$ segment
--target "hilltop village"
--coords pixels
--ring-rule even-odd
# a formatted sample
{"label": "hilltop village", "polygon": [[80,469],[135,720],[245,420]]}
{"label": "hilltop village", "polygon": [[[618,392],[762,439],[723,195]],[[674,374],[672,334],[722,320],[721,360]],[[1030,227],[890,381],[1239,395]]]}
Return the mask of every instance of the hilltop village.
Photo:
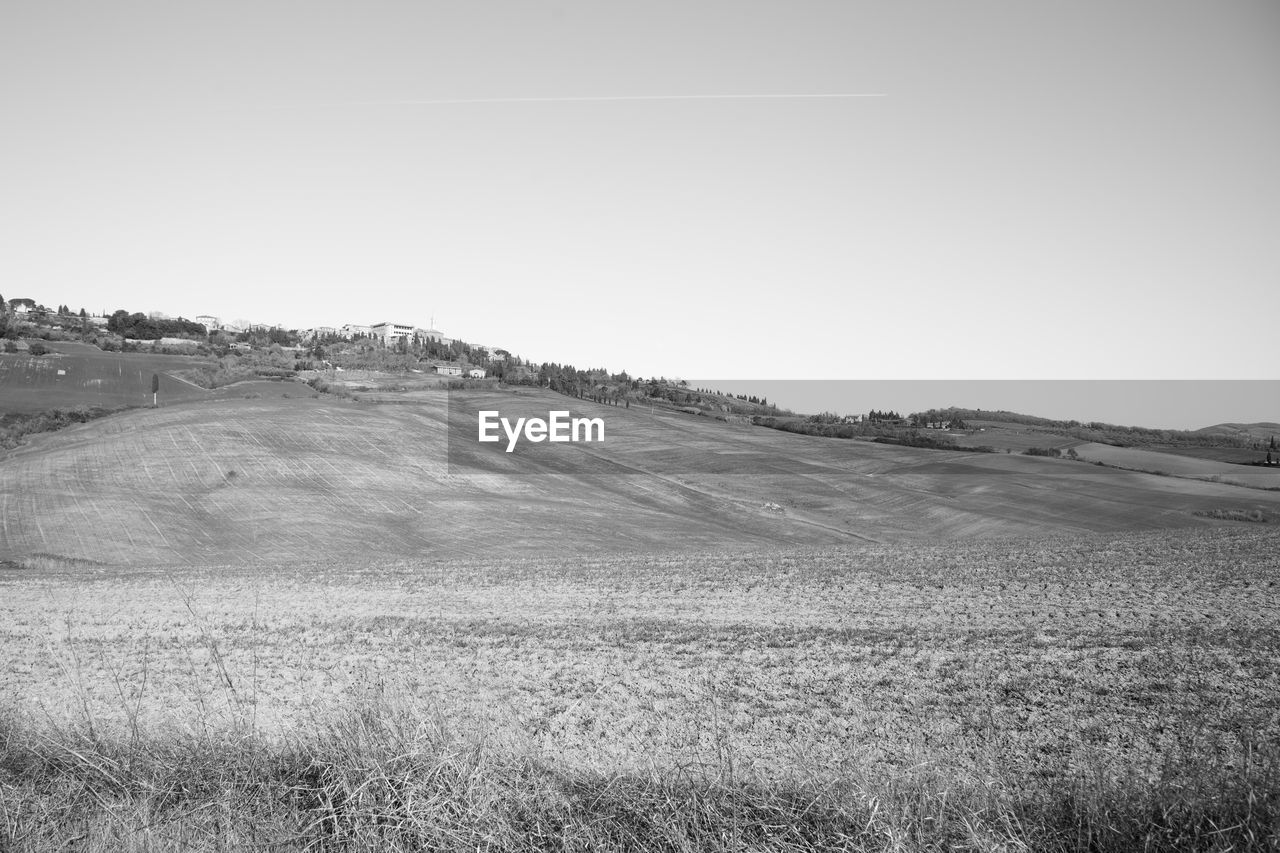
{"label": "hilltop village", "polygon": [[527,361],[500,347],[468,343],[435,329],[402,323],[347,324],[300,329],[239,319],[233,321],[206,314],[189,319],[155,311],[143,313],[124,310],[96,313],[61,305],[51,309],[31,298],[0,299],[0,338],[5,352],[41,351],[43,341],[74,340],[92,344],[104,351],[138,351],[223,358],[254,355],[273,357],[274,369],[314,370],[410,370],[466,379],[496,378],[529,381],[543,365]]}

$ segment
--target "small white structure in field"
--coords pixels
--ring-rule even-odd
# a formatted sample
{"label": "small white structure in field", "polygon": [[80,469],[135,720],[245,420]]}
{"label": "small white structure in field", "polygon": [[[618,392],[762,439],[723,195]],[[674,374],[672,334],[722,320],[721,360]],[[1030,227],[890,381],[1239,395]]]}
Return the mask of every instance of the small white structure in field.
{"label": "small white structure in field", "polygon": [[468,372],[469,378],[476,379],[481,379],[485,378],[486,372],[483,368],[471,368]]}

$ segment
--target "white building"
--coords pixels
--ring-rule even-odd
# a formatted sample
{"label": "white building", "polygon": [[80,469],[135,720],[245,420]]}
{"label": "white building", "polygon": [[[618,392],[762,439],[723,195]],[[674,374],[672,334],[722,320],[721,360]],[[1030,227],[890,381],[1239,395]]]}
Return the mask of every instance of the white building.
{"label": "white building", "polygon": [[437,362],[433,364],[438,374],[452,376],[460,376],[464,373],[462,366],[456,363],[441,362]]}
{"label": "white building", "polygon": [[194,322],[204,325],[207,331],[216,331],[220,326],[220,322],[218,317],[210,315],[199,315],[194,318]]}
{"label": "white building", "polygon": [[471,368],[468,372],[469,378],[478,379],[483,379],[486,375],[486,371],[482,368]]}
{"label": "white building", "polygon": [[389,345],[401,338],[410,337],[414,334],[414,326],[387,322],[382,322],[371,327],[371,334],[382,339],[384,344]]}

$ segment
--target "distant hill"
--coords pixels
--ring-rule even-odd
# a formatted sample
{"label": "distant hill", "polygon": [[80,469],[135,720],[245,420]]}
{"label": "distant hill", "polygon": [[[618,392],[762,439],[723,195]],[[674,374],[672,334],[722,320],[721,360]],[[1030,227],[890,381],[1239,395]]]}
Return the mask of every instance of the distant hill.
{"label": "distant hill", "polygon": [[1273,434],[1280,434],[1280,425],[1266,423],[1258,424],[1223,424],[1196,430],[1161,429],[1137,426],[1126,426],[1094,421],[1058,420],[1006,411],[977,410],[951,407],[944,409],[934,409],[912,415],[928,421],[961,419],[971,426],[995,426],[1014,425],[1032,432],[1045,432],[1078,440],[1124,447],[1208,447],[1257,448]]}
{"label": "distant hill", "polygon": [[1261,422],[1251,424],[1229,423],[1218,424],[1200,429],[1194,432],[1211,435],[1224,435],[1254,440],[1268,441],[1272,435],[1280,437],[1280,423],[1270,422]]}

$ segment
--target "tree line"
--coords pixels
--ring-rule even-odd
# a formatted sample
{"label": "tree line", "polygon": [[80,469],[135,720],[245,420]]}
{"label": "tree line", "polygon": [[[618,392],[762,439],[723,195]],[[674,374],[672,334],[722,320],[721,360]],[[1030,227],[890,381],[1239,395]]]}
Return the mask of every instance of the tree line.
{"label": "tree line", "polygon": [[203,338],[208,332],[202,324],[180,318],[172,319],[154,319],[142,313],[132,313],[120,308],[109,317],[106,327],[108,331],[130,339],[155,340],[165,337],[185,337],[196,336]]}

